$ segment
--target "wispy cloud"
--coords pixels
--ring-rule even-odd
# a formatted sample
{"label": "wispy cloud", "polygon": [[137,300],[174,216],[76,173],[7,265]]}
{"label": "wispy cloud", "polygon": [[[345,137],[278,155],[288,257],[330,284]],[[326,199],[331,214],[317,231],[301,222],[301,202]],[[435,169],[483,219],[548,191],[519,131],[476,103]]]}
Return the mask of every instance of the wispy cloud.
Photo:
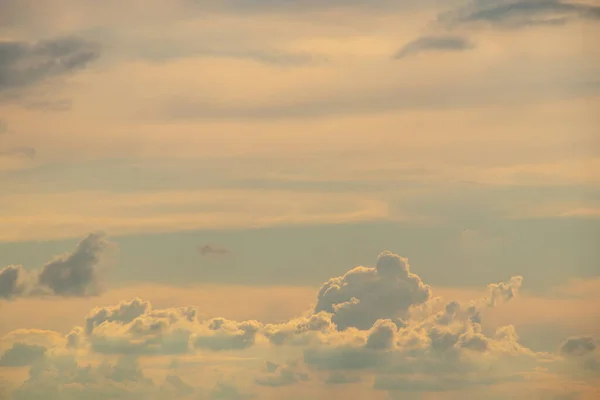
{"label": "wispy cloud", "polygon": [[440,15],[439,21],[451,27],[473,23],[484,23],[498,27],[517,27],[541,25],[560,25],[576,19],[600,20],[600,6],[567,0],[474,0],[469,5]]}
{"label": "wispy cloud", "polygon": [[98,58],[100,50],[98,44],[74,37],[66,37],[35,42],[15,41],[0,41],[0,91],[30,86],[50,78],[69,74],[86,67],[91,62]]}
{"label": "wispy cloud", "polygon": [[463,37],[457,36],[424,36],[410,42],[405,45],[395,54],[395,58],[399,59],[415,55],[426,52],[458,52],[473,49],[475,46],[471,41]]}

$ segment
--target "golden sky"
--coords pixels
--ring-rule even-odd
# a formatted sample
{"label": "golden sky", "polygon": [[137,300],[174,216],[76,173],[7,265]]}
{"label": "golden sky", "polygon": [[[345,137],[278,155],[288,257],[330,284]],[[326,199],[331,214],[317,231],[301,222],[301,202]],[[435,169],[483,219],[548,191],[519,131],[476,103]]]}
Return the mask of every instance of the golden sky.
{"label": "golden sky", "polygon": [[598,109],[600,105],[600,3],[595,0],[171,0],[123,1],[57,0],[0,0],[0,398],[99,399],[590,399],[600,395],[599,310],[600,154]]}

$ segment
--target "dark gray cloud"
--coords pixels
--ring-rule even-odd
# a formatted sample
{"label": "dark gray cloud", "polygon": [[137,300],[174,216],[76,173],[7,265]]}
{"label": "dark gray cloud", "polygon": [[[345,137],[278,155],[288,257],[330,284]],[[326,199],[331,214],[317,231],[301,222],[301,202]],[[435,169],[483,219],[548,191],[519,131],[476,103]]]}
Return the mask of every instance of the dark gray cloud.
{"label": "dark gray cloud", "polygon": [[0,298],[9,299],[17,296],[22,294],[25,289],[21,281],[19,283],[19,278],[23,275],[22,268],[19,266],[9,266],[0,270]]}
{"label": "dark gray cloud", "polygon": [[537,25],[559,25],[578,19],[600,20],[600,6],[565,0],[473,0],[469,5],[440,15],[438,20],[447,26],[452,27],[459,25],[474,23],[485,23],[489,25],[501,27],[519,27]]}
{"label": "dark gray cloud", "polygon": [[39,285],[49,288],[52,294],[63,296],[84,296],[95,295],[100,292],[100,283],[98,280],[98,266],[101,260],[102,255],[109,245],[103,233],[95,233],[90,235],[79,243],[74,252],[59,257],[43,266],[38,278]]}
{"label": "dark gray cloud", "polygon": [[474,44],[468,39],[460,36],[448,35],[442,36],[424,36],[410,42],[405,45],[395,54],[395,58],[399,59],[415,55],[426,52],[458,52],[468,50],[474,48]]}
{"label": "dark gray cloud", "polygon": [[588,354],[594,352],[597,346],[593,337],[587,336],[582,336],[580,337],[572,337],[567,339],[561,346],[560,350],[563,355],[570,356],[583,356]]}
{"label": "dark gray cloud", "polygon": [[12,347],[5,351],[0,358],[0,366],[4,366],[17,367],[31,365],[44,357],[47,349],[42,346],[23,343],[14,343]]}
{"label": "dark gray cloud", "polygon": [[197,247],[198,252],[202,255],[225,255],[230,254],[230,250],[227,249],[222,247],[217,246],[210,244],[206,244]]}
{"label": "dark gray cloud", "polygon": [[20,266],[8,266],[0,270],[0,298],[8,299],[20,296],[90,296],[99,294],[102,290],[101,279],[102,272],[101,267],[104,256],[108,248],[112,246],[103,233],[94,233],[82,240],[77,246],[73,252],[59,256],[45,265],[38,271],[26,271]]}
{"label": "dark gray cloud", "polygon": [[0,91],[29,86],[53,77],[67,75],[84,68],[91,62],[98,58],[100,51],[98,44],[74,37],[67,37],[35,42],[13,41],[0,41]]}
{"label": "dark gray cloud", "polygon": [[390,252],[386,251],[380,254],[375,267],[357,267],[342,276],[331,279],[322,286],[318,294],[318,300],[314,312],[325,311],[333,314],[332,320],[340,330],[355,327],[361,329],[369,329],[379,319],[394,319],[403,317],[411,305],[422,304],[430,298],[430,288],[422,282],[418,275],[411,273],[408,260]]}

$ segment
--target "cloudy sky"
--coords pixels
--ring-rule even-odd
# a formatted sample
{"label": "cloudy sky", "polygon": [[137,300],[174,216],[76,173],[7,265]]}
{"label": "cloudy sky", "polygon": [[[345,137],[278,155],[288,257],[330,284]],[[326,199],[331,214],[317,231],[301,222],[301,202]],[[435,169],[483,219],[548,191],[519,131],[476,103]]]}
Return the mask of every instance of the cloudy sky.
{"label": "cloudy sky", "polygon": [[0,0],[0,398],[12,400],[49,399],[350,399],[593,399],[600,394],[600,138],[598,132],[600,97],[600,2],[594,0],[49,0]]}

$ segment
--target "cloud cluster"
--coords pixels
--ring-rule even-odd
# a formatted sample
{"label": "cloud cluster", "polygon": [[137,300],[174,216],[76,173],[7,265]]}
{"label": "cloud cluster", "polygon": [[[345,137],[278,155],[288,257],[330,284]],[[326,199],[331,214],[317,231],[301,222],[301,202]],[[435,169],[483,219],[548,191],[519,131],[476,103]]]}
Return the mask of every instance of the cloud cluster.
{"label": "cloud cluster", "polygon": [[9,299],[24,296],[89,296],[99,294],[102,289],[101,280],[102,271],[101,270],[103,257],[111,245],[103,233],[94,233],[89,235],[77,245],[74,251],[57,257],[43,266],[41,270],[27,271],[20,266],[8,266],[0,270],[0,298]]}
{"label": "cloud cluster", "polygon": [[[538,353],[522,345],[513,325],[503,326],[487,333],[481,322],[486,308],[499,306],[515,297],[522,284],[522,277],[514,277],[506,282],[489,284],[487,296],[464,303],[452,301],[442,303],[410,268],[407,259],[387,251],[380,254],[374,267],[359,266],[325,283],[317,294],[317,304],[304,315],[284,322],[267,324],[257,321],[236,321],[223,318],[203,318],[195,307],[153,308],[150,302],[135,298],[113,306],[99,307],[90,311],[81,327],[75,327],[66,335],[48,331],[15,331],[2,339],[6,345],[0,358],[0,366],[31,366],[30,378],[14,395],[14,399],[30,399],[46,385],[51,388],[49,398],[74,398],[91,392],[100,393],[99,398],[130,398],[135,395],[153,399],[159,393],[177,398],[229,398],[250,398],[222,382],[212,389],[195,386],[169,371],[160,386],[145,376],[137,360],[172,356],[174,366],[181,357],[206,359],[212,355],[253,353],[264,359],[263,368],[248,371],[256,390],[280,390],[295,386],[370,385],[370,390],[394,392],[439,392],[509,383],[522,384],[538,371],[565,363],[581,370],[593,371],[597,368],[596,345],[592,337],[575,337],[567,339],[557,354]],[[79,358],[87,356],[119,358],[116,363],[82,366]],[[290,354],[287,362],[271,361],[279,354]]]}
{"label": "cloud cluster", "polygon": [[361,329],[368,329],[379,319],[404,317],[411,306],[424,303],[430,298],[431,292],[429,286],[424,284],[418,276],[410,271],[408,260],[386,250],[379,256],[375,267],[356,267],[342,276],[333,278],[324,284],[319,291],[315,312],[324,311],[333,314],[332,321],[342,330],[352,326]]}

